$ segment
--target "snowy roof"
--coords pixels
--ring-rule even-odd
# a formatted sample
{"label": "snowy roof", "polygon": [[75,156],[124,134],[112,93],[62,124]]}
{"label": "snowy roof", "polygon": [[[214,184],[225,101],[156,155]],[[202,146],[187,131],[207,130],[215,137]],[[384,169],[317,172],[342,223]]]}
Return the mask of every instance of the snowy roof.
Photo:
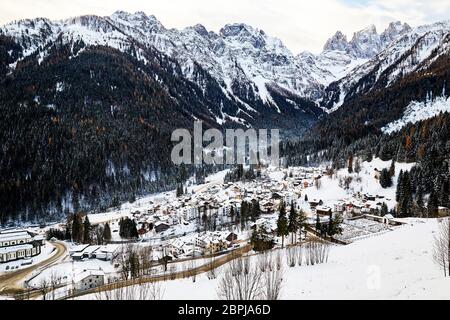
{"label": "snowy roof", "polygon": [[97,252],[110,253],[112,253],[118,250],[120,246],[119,245],[111,244],[106,244],[108,245],[101,246]]}
{"label": "snowy roof", "polygon": [[105,275],[104,271],[100,270],[86,270],[74,276],[74,282],[79,282],[88,277],[93,276],[105,276]]}
{"label": "snowy roof", "polygon": [[96,251],[101,247],[97,245],[98,246],[91,246],[87,247],[84,251],[83,249],[83,253],[92,253]]}
{"label": "snowy roof", "polygon": [[19,232],[14,232],[0,233],[0,241],[11,241],[23,239],[27,239],[32,238],[28,232],[24,231],[17,231]]}
{"label": "snowy roof", "polygon": [[11,252],[15,252],[21,250],[31,249],[34,247],[30,244],[24,244],[26,245],[21,245],[9,247],[6,247],[0,248],[0,254],[6,254]]}
{"label": "snowy roof", "polygon": [[320,206],[316,207],[316,210],[319,211],[331,211],[332,209],[330,207],[326,206]]}
{"label": "snowy roof", "polygon": [[81,252],[86,249],[89,245],[83,244],[85,245],[78,245],[70,249],[69,250],[70,253]]}

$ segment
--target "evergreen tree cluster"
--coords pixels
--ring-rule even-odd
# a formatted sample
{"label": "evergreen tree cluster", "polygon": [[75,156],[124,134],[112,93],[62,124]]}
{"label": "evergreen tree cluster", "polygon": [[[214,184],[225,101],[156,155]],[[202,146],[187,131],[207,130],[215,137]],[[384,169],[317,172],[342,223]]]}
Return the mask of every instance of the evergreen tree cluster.
{"label": "evergreen tree cluster", "polygon": [[224,179],[224,182],[229,183],[227,182],[251,181],[257,178],[260,178],[261,174],[261,173],[260,169],[255,170],[253,165],[250,166],[248,170],[244,169],[244,165],[237,165],[236,167],[228,172],[227,173]]}
{"label": "evergreen tree cluster", "polygon": [[[255,221],[259,218],[261,214],[261,210],[259,201],[255,200],[254,200],[250,202],[244,201],[242,201],[241,205],[239,218],[241,223],[242,228],[243,228],[247,225],[248,221],[257,222]],[[234,208],[233,210],[233,215],[234,213]]]}
{"label": "evergreen tree cluster", "polygon": [[124,238],[125,239],[137,239],[139,236],[136,223],[135,221],[129,218],[125,218],[125,219],[122,218],[119,223],[119,227],[120,227],[119,233],[120,237]]}

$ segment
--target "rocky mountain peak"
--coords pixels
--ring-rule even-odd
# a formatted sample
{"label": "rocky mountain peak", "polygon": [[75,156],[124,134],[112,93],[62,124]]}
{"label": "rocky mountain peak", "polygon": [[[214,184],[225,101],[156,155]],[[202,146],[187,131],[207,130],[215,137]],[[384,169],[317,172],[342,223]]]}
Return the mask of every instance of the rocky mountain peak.
{"label": "rocky mountain peak", "polygon": [[400,35],[407,32],[411,31],[411,27],[406,23],[401,24],[400,20],[395,22],[391,22],[388,27],[380,36],[382,42],[386,45],[394,40]]}
{"label": "rocky mountain peak", "polygon": [[337,31],[334,36],[327,41],[325,45],[323,50],[326,51],[334,51],[332,50],[341,51],[346,51],[348,47],[348,43],[347,38],[341,31]]}
{"label": "rocky mountain peak", "polygon": [[200,35],[204,37],[208,36],[209,34],[208,30],[201,24],[197,24],[191,27],[188,27],[188,29],[191,29],[198,33]]}
{"label": "rocky mountain peak", "polygon": [[230,40],[235,40],[241,43],[249,43],[256,48],[260,48],[266,45],[266,36],[264,32],[242,23],[236,23],[234,24],[228,24],[223,27],[220,31],[221,36]]}

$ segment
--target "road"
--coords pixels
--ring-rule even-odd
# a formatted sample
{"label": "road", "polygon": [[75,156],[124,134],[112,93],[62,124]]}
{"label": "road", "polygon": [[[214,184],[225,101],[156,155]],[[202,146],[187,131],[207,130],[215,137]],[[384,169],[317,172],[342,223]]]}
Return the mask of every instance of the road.
{"label": "road", "polygon": [[56,253],[47,259],[29,267],[13,272],[8,273],[0,276],[0,294],[5,295],[16,294],[24,291],[23,283],[33,272],[39,270],[43,270],[51,266],[57,262],[61,259],[66,255],[67,249],[65,245],[59,242],[51,243],[56,249]]}

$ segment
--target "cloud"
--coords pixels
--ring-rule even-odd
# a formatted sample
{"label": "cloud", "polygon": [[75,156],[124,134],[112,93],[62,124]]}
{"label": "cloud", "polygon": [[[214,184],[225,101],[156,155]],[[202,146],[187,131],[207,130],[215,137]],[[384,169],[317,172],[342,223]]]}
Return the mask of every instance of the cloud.
{"label": "cloud", "polygon": [[309,1],[287,0],[232,0],[222,1],[200,0],[132,0],[126,1],[116,0],[0,0],[0,25],[16,19],[31,18],[41,16],[53,19],[60,19],[85,14],[109,15],[118,9],[132,12],[141,11],[154,15],[167,27],[182,28],[193,24],[201,23],[210,30],[218,31],[225,23],[243,22],[264,30],[270,35],[279,37],[295,54],[305,50],[316,52],[320,52],[324,43],[336,30],[340,30],[349,36],[355,31],[363,28],[370,24],[375,24],[379,30],[384,29],[392,20],[401,20],[416,25],[445,19],[450,16],[450,0],[431,0],[427,1],[411,0],[321,0]]}

